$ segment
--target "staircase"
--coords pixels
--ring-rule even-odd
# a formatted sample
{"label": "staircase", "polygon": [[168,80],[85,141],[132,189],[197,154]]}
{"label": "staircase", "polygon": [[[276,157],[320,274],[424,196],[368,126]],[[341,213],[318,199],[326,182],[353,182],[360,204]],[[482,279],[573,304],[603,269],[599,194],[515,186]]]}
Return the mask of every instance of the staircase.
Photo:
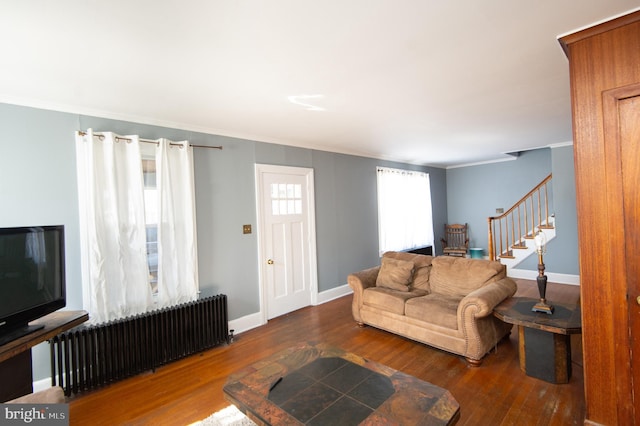
{"label": "staircase", "polygon": [[549,207],[548,188],[552,178],[551,173],[541,182],[502,215],[488,218],[489,237],[488,242],[489,247],[488,251],[490,260],[499,260],[510,269],[535,252],[534,235],[538,230],[542,230],[545,234],[547,242],[555,238],[556,232],[555,228],[554,215],[549,213]]}

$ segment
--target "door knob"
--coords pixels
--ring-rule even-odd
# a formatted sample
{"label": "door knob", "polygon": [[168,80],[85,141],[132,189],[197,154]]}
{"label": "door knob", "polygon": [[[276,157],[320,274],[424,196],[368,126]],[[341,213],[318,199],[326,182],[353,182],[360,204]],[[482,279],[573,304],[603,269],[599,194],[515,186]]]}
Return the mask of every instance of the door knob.
{"label": "door knob", "polygon": [[636,300],[638,304],[639,306],[640,304],[640,296],[638,296]]}
{"label": "door knob", "polygon": [[271,265],[275,263],[274,262],[272,259],[268,259],[267,262],[267,264]]}

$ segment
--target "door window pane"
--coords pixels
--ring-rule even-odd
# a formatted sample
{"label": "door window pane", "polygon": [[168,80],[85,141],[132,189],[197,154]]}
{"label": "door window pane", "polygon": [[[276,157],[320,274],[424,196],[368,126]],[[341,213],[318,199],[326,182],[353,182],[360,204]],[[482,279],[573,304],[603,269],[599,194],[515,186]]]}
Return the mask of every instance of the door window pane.
{"label": "door window pane", "polygon": [[277,215],[283,215],[302,214],[302,197],[301,184],[292,184],[272,183],[270,190],[272,202],[272,214]]}

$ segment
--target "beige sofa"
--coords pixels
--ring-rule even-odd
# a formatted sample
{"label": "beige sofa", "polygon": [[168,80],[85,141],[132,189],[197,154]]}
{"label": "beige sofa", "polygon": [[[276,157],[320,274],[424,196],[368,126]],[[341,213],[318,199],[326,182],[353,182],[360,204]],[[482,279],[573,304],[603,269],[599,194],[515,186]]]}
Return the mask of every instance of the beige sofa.
{"label": "beige sofa", "polygon": [[383,255],[381,265],[348,275],[348,283],[353,290],[352,314],[360,326],[369,325],[463,356],[474,366],[480,365],[484,356],[505,336],[510,333],[512,325],[504,323],[492,315],[494,307],[506,298],[513,296],[517,288],[516,283],[506,276],[506,267],[497,261],[441,256],[436,257],[402,252],[388,252]]}

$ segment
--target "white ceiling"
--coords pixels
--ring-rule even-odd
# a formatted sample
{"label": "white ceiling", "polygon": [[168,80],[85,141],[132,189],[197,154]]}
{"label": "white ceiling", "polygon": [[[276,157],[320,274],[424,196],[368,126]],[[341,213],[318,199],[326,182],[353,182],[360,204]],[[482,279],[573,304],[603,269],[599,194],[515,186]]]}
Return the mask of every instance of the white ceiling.
{"label": "white ceiling", "polygon": [[557,41],[558,36],[640,7],[640,0],[543,0],[526,2],[509,0],[465,0],[454,2],[430,0],[109,0],[0,0],[0,102],[26,105],[283,144],[442,167],[508,158],[507,153],[572,141],[568,62]]}

